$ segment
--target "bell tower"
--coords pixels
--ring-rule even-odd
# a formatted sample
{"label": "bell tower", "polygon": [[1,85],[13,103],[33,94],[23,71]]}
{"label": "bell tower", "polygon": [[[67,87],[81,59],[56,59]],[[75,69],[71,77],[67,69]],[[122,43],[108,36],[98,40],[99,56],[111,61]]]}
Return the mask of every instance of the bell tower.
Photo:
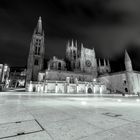
{"label": "bell tower", "polygon": [[38,20],[37,26],[34,31],[30,45],[29,55],[28,58],[27,67],[27,71],[26,82],[33,81],[37,81],[38,77],[38,75],[39,71],[43,69],[44,57],[45,52],[44,41],[44,32],[42,28],[42,21],[40,16]]}

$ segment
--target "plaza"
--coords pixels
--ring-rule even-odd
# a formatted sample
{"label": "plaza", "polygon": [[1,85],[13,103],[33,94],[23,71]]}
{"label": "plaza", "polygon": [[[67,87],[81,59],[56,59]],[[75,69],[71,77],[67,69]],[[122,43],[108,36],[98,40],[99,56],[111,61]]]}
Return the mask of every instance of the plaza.
{"label": "plaza", "polygon": [[1,92],[0,95],[0,139],[9,140],[72,140],[113,140],[140,140],[140,100],[138,96],[127,96],[123,97],[120,95],[93,95],[95,94],[87,95],[72,95],[63,94],[59,95],[53,94],[42,94],[26,92],[11,92]]}

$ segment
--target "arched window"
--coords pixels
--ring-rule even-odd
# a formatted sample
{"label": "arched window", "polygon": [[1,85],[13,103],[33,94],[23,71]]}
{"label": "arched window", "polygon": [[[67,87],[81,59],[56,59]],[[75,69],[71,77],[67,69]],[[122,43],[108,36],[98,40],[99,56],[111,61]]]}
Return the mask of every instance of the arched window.
{"label": "arched window", "polygon": [[61,70],[61,63],[59,61],[58,66],[58,70]]}
{"label": "arched window", "polygon": [[38,60],[36,59],[35,58],[34,65],[38,65]]}
{"label": "arched window", "polygon": [[35,46],[35,55],[39,54],[37,52],[37,46]]}
{"label": "arched window", "polygon": [[40,55],[40,47],[36,45],[35,48],[35,55]]}
{"label": "arched window", "polygon": [[38,47],[38,55],[40,55],[40,47]]}
{"label": "arched window", "polygon": [[76,51],[73,51],[73,58],[76,59]]}
{"label": "arched window", "polygon": [[126,84],[126,80],[124,80],[124,84]]}
{"label": "arched window", "polygon": [[41,41],[40,39],[38,45],[39,43],[39,47],[41,45]]}
{"label": "arched window", "polygon": [[128,88],[125,88],[125,92],[128,92]]}

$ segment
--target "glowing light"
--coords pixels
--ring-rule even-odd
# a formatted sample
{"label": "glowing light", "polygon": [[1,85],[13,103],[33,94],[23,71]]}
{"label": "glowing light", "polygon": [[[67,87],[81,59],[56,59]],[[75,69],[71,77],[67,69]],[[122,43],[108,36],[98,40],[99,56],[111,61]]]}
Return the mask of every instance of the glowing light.
{"label": "glowing light", "polygon": [[136,102],[140,102],[140,99],[136,99]]}
{"label": "glowing light", "polygon": [[28,91],[31,92],[32,92],[33,88],[33,86],[34,85],[30,84],[29,85]]}
{"label": "glowing light", "polygon": [[103,90],[102,85],[100,88],[100,94],[102,94]]}
{"label": "glowing light", "polygon": [[6,64],[4,67],[4,72],[6,72],[8,70],[8,66]]}
{"label": "glowing light", "polygon": [[83,105],[87,105],[87,102],[85,101],[81,101],[82,106]]}
{"label": "glowing light", "polygon": [[122,100],[120,99],[117,100],[118,102],[122,102]]}

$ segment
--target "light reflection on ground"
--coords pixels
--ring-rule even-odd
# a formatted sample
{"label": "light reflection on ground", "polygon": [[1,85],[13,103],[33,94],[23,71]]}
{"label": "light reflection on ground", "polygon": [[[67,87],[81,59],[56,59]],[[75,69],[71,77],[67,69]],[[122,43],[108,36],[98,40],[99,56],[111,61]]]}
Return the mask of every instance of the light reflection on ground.
{"label": "light reflection on ground", "polygon": [[[103,140],[107,139],[122,140],[136,140],[140,139],[140,101],[139,97],[135,96],[130,97],[130,96],[125,97],[121,96],[97,96],[89,95],[85,96],[75,95],[77,96],[72,95],[68,96],[69,95],[47,95],[49,96],[43,94],[39,95],[37,93],[29,94],[25,92],[17,92],[19,93],[11,92],[0,92],[0,124],[15,122],[20,121],[37,120],[39,124],[43,127],[43,132],[38,132],[26,135],[16,136],[20,139],[33,140],[45,139],[44,140],[48,139],[49,140],[53,139],[58,140],[93,140],[93,138],[96,140]],[[6,140],[14,140],[16,137],[11,137]],[[2,135],[2,130],[0,132],[0,139]],[[2,129],[0,125],[0,130],[4,129],[4,126]],[[28,128],[22,128],[23,130]],[[14,129],[13,132],[17,132]]]}

